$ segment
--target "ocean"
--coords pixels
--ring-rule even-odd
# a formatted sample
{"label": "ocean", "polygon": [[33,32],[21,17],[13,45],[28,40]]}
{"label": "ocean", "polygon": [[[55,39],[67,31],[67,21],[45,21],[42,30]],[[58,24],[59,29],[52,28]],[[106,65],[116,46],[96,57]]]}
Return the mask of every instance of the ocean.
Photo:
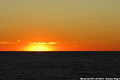
{"label": "ocean", "polygon": [[13,51],[11,52],[0,52],[0,80],[80,80],[80,78],[116,78],[120,77],[120,52],[114,51],[113,52],[107,51],[85,51],[63,51],[39,52],[17,52]]}

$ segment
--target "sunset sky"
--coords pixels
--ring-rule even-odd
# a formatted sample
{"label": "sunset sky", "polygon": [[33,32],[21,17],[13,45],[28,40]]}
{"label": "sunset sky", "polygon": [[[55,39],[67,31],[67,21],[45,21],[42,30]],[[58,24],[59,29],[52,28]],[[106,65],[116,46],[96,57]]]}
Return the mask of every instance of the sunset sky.
{"label": "sunset sky", "polygon": [[36,48],[41,48],[42,51],[120,51],[120,0],[0,0],[0,51],[29,51],[40,50],[38,49],[33,49]]}

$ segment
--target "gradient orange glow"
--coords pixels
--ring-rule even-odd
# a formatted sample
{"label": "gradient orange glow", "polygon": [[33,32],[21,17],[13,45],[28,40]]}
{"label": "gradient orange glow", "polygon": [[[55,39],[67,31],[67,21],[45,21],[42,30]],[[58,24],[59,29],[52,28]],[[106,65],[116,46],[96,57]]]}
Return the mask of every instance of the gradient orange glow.
{"label": "gradient orange glow", "polygon": [[[119,38],[120,32],[120,0],[0,0],[0,51],[53,51],[117,51],[115,50],[120,51],[120,36]],[[35,46],[30,46],[30,45],[34,45]]]}

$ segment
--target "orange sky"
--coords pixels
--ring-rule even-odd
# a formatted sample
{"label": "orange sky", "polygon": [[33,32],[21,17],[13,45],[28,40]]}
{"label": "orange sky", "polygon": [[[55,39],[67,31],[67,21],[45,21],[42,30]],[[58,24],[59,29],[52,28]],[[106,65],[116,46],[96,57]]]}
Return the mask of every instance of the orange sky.
{"label": "orange sky", "polygon": [[[119,6],[120,0],[0,0],[0,51],[23,51],[27,48],[26,47],[30,48],[29,46],[31,45],[30,42],[34,42],[37,43],[37,44],[33,46],[40,45],[38,46],[39,48],[41,44],[38,44],[39,43],[48,43],[46,44],[42,44],[43,48],[44,51],[44,46],[46,46],[46,50],[49,48],[54,51],[120,51],[120,36],[119,38],[120,30],[120,22],[119,24],[120,18],[120,4]],[[55,44],[49,44],[51,42],[55,42]]]}

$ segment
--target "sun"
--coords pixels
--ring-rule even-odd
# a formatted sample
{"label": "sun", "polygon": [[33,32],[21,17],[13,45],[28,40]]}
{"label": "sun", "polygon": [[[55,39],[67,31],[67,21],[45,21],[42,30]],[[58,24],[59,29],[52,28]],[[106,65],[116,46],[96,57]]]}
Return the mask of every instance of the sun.
{"label": "sun", "polygon": [[53,51],[52,47],[47,45],[30,45],[24,49],[26,50],[24,51]]}

